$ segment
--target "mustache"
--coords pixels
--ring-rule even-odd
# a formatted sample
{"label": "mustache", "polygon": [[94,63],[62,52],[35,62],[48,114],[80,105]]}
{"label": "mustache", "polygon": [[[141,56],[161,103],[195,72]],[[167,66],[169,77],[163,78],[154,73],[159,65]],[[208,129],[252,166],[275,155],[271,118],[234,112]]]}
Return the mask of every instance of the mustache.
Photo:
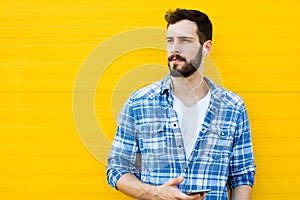
{"label": "mustache", "polygon": [[181,56],[176,54],[177,55],[172,55],[168,57],[168,61],[172,61],[174,58],[179,60],[182,61],[186,61],[186,58],[185,58]]}

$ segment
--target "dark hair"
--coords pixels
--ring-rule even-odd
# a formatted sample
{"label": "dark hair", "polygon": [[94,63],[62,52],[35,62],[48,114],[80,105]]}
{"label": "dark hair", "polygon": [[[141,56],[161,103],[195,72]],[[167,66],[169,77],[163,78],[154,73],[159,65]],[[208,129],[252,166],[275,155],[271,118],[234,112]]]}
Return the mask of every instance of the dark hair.
{"label": "dark hair", "polygon": [[197,35],[198,33],[200,45],[201,44],[202,46],[204,42],[208,40],[212,40],[212,25],[210,20],[206,14],[201,12],[197,10],[190,10],[177,8],[174,12],[170,10],[166,12],[165,19],[168,22],[167,26],[168,28],[170,24],[174,24],[178,22],[179,21],[186,19],[195,22],[198,28]]}

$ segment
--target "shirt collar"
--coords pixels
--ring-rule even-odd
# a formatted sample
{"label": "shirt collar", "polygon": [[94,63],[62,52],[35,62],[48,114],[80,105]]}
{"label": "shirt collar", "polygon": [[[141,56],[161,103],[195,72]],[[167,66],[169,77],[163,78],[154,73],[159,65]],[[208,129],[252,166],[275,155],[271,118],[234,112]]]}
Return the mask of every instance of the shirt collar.
{"label": "shirt collar", "polygon": [[168,74],[162,81],[161,85],[161,89],[160,94],[162,95],[167,93],[170,92],[170,91],[172,87],[171,84],[172,86],[172,80],[171,82],[170,74]]}
{"label": "shirt collar", "polygon": [[[213,82],[213,81],[206,77],[204,77],[204,79],[208,84],[209,85],[212,97],[216,98],[214,99],[219,99],[221,100],[224,96],[222,89]],[[169,73],[162,81],[161,85],[161,89],[160,94],[162,95],[171,92],[172,84],[171,78]]]}
{"label": "shirt collar", "polygon": [[221,87],[215,84],[213,81],[206,77],[204,77],[205,80],[208,84],[210,88],[212,97],[214,97],[216,99],[221,99],[219,100],[223,99],[225,94],[224,93]]}

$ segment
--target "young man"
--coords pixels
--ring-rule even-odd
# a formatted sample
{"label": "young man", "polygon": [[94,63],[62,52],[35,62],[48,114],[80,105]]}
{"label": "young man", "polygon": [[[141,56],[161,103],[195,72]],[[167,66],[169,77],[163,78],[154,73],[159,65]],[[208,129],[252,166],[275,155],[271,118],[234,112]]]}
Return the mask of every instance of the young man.
{"label": "young man", "polygon": [[[211,50],[212,46],[212,25],[206,14],[195,10],[178,9],[174,12],[168,11],[165,17],[168,24],[168,29],[166,38],[168,58],[168,63],[170,74],[164,79],[140,90],[131,95],[119,114],[117,131],[108,161],[107,172],[108,183],[113,187],[130,196],[139,199],[159,199],[163,200],[182,199],[191,200],[196,199],[217,200],[224,200],[228,198],[227,188],[231,188],[231,200],[250,200],[251,187],[254,182],[255,169],[250,129],[247,113],[243,101],[239,96],[216,85],[207,78],[203,77],[204,60]],[[203,191],[210,190],[206,192],[198,192]]]}

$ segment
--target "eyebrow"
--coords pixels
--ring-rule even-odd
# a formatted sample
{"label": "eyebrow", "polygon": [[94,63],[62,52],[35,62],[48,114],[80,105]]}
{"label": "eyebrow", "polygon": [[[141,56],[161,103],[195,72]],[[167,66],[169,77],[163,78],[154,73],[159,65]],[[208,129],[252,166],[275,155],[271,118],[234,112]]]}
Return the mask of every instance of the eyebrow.
{"label": "eyebrow", "polygon": [[[179,36],[178,39],[194,39],[194,37],[183,36]],[[166,39],[173,39],[175,37],[166,37]]]}

